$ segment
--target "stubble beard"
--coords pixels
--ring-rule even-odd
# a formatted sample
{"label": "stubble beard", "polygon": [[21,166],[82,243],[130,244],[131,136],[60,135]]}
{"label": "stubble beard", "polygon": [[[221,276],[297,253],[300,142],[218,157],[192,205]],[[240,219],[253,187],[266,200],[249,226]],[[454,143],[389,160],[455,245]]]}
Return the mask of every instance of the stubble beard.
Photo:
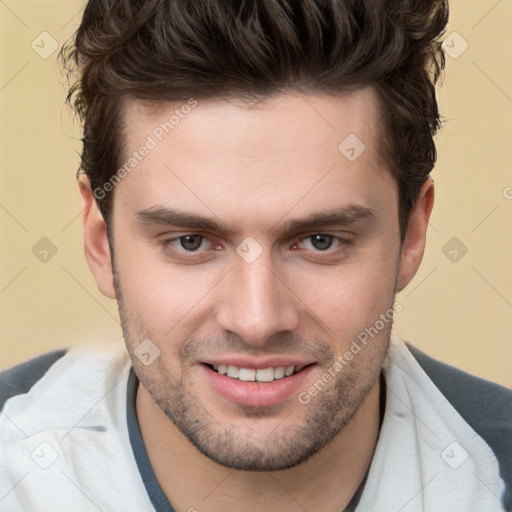
{"label": "stubble beard", "polygon": [[[198,451],[218,464],[231,469],[249,471],[273,471],[287,469],[298,465],[307,460],[331,442],[350,421],[379,378],[388,347],[392,324],[392,320],[381,333],[382,337],[371,340],[339,373],[332,384],[323,388],[307,405],[302,405],[295,396],[293,406],[300,411],[302,420],[293,426],[286,421],[274,421],[275,428],[268,429],[268,420],[279,410],[279,406],[260,408],[240,407],[240,413],[243,427],[235,422],[230,423],[222,418],[214,418],[198,397],[190,392],[190,366],[181,360],[181,375],[172,375],[160,362],[150,367],[143,366],[133,353],[140,341],[148,337],[149,331],[135,312],[127,307],[117,273],[114,271],[118,305],[122,328],[127,348],[140,382],[157,405],[175,426]],[[325,371],[332,367],[335,357],[328,344],[324,343],[324,350],[331,352],[322,365]],[[252,425],[247,428],[247,418],[252,418]],[[261,428],[263,422],[267,422],[265,427]]]}

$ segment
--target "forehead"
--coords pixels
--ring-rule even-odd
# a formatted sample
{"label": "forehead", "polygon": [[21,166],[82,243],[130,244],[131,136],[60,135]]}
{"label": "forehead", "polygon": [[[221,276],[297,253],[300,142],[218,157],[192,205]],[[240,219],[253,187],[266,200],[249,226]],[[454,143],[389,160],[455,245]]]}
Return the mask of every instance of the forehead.
{"label": "forehead", "polygon": [[337,207],[351,196],[361,203],[373,203],[395,197],[395,186],[380,157],[378,133],[378,103],[374,89],[368,87],[340,96],[321,94],[284,94],[253,103],[239,100],[194,100],[150,107],[137,100],[126,101],[124,107],[125,134],[124,163],[137,158],[136,164],[116,188],[114,202],[121,200],[137,209],[166,204],[183,209],[208,210],[230,210],[253,214],[256,203],[262,217],[282,214],[288,208],[318,208],[318,203],[324,201],[326,207]]}
{"label": "forehead", "polygon": [[[316,145],[325,146],[327,136],[335,142],[345,135],[356,134],[371,146],[379,118],[377,95],[371,86],[338,95],[318,94],[302,94],[293,91],[256,100],[246,100],[238,98],[222,99],[191,99],[179,102],[151,104],[134,99],[124,99],[122,105],[125,124],[125,142],[130,149],[138,146],[146,135],[152,135],[157,141],[172,144],[172,139],[180,138],[180,143],[189,142],[195,146],[196,151],[206,148],[210,151],[216,147],[223,154],[233,149],[240,156],[259,157],[263,148],[265,155],[273,151],[278,154],[280,148],[300,139],[305,152]],[[211,142],[216,139],[223,139],[223,147],[219,147]],[[245,150],[241,156],[242,145]],[[174,137],[167,137],[172,132]]]}

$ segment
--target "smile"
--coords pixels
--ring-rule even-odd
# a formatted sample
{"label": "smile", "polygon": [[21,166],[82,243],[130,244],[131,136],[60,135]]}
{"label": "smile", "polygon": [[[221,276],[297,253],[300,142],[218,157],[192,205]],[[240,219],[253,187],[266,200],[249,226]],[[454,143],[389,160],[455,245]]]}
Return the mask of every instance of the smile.
{"label": "smile", "polygon": [[304,387],[309,374],[318,366],[314,363],[304,362],[295,365],[289,364],[293,361],[276,361],[273,366],[270,361],[256,364],[240,361],[240,366],[233,364],[217,364],[221,361],[202,363],[199,367],[206,381],[213,390],[229,402],[239,405],[253,407],[265,407],[278,404],[292,397]]}
{"label": "smile", "polygon": [[234,365],[220,365],[209,365],[212,369],[221,375],[225,375],[230,378],[246,382],[270,382],[292,376],[292,375],[301,371],[305,366],[283,366],[263,368],[256,369],[239,367]]}

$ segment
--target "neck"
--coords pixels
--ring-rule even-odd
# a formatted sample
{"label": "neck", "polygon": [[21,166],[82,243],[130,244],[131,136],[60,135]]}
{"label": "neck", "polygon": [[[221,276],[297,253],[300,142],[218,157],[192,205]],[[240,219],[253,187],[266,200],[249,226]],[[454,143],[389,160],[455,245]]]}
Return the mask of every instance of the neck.
{"label": "neck", "polygon": [[256,472],[232,470],[219,465],[201,454],[162,412],[142,385],[138,387],[136,402],[137,415],[142,435],[154,472],[162,489],[177,512],[184,512],[196,509],[201,512],[224,512],[239,511],[241,502],[245,511],[268,510],[290,511],[300,509],[338,512],[346,507],[362,480],[369,466],[378,439],[380,416],[380,380],[377,381],[352,418],[329,444],[305,462],[287,470],[268,472]]}

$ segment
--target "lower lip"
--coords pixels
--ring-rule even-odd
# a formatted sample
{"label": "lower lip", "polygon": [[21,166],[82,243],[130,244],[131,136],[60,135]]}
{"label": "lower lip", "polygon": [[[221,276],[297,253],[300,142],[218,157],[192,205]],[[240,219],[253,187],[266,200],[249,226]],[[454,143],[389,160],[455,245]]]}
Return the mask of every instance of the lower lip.
{"label": "lower lip", "polygon": [[269,382],[245,382],[222,375],[211,369],[206,364],[200,364],[201,368],[212,387],[225,398],[234,403],[241,405],[253,407],[262,407],[271,406],[279,403],[291,396],[302,386],[306,378],[316,365],[312,364],[308,366],[299,372],[291,376]]}

